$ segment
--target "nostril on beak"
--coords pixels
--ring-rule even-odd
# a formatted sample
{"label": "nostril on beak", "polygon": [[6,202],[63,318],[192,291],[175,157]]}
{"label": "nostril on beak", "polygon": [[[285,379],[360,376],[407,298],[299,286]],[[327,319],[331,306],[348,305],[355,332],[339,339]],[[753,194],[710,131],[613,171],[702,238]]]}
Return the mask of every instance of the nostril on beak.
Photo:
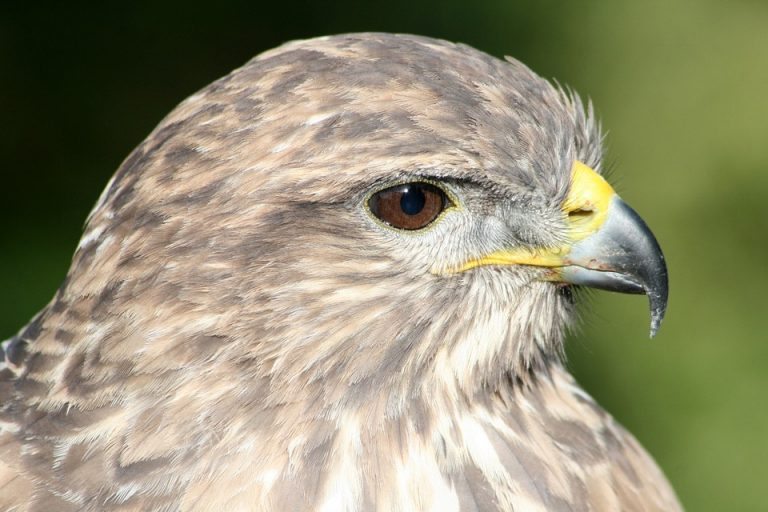
{"label": "nostril on beak", "polygon": [[577,221],[589,218],[591,216],[595,213],[593,209],[578,208],[568,212],[568,216],[571,221]]}

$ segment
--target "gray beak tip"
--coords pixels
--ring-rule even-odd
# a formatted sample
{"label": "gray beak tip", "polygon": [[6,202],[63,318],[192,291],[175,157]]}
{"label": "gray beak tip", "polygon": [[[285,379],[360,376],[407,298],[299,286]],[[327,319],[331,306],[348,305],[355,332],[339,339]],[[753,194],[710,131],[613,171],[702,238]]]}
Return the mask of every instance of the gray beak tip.
{"label": "gray beak tip", "polygon": [[664,286],[658,291],[660,292],[655,294],[653,290],[648,290],[648,294],[650,305],[651,320],[650,331],[650,338],[654,338],[658,331],[664,318],[667,309],[668,291],[666,277],[666,271],[665,274],[665,278],[659,284]]}
{"label": "gray beak tip", "polygon": [[652,313],[651,325],[650,330],[650,337],[651,339],[655,337],[660,327],[661,322],[662,318],[658,313]]}

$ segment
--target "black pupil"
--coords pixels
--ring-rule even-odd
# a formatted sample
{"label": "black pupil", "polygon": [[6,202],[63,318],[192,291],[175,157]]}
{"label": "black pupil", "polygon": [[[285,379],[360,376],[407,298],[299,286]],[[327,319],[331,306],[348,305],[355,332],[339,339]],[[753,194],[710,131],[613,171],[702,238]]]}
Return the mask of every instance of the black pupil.
{"label": "black pupil", "polygon": [[427,200],[421,186],[409,186],[404,188],[400,201],[400,205],[403,212],[408,215],[415,215],[422,211]]}

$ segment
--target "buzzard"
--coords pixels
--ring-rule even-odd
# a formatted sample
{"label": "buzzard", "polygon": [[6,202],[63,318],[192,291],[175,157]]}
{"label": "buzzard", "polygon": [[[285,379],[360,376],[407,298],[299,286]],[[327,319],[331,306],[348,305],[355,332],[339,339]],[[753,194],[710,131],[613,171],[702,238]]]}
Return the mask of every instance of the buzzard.
{"label": "buzzard", "polygon": [[563,342],[581,286],[649,295],[652,333],[659,327],[667,301],[667,272],[660,248],[646,225],[601,176],[602,135],[591,111],[574,94],[552,85],[513,59],[498,60],[467,46],[423,37],[367,33],[292,42],[262,54],[184,101],[124,160],[91,213],[66,279],[49,304],[4,347],[5,363],[0,375],[0,509],[7,511],[387,511],[643,511],[680,509],[675,494],[648,453],[578,386],[563,366]]}

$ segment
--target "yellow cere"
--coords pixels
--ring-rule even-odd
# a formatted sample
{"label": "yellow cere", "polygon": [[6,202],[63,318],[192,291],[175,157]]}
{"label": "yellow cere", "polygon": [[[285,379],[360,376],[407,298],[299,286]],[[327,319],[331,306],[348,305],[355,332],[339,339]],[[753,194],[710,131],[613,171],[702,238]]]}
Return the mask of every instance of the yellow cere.
{"label": "yellow cere", "polygon": [[573,166],[570,191],[563,205],[563,210],[568,216],[569,223],[571,227],[570,238],[574,242],[583,239],[597,231],[604,222],[607,215],[609,204],[616,192],[604,178],[591,168],[579,161],[575,161]]}
{"label": "yellow cere", "polygon": [[564,260],[570,251],[572,244],[598,231],[605,221],[611,199],[616,193],[609,183],[594,170],[579,161],[575,161],[572,170],[570,190],[561,208],[569,221],[569,242],[561,247],[538,248],[518,248],[496,251],[483,257],[469,260],[454,271],[460,272],[487,265],[528,265],[544,267],[558,267],[567,264]]}

